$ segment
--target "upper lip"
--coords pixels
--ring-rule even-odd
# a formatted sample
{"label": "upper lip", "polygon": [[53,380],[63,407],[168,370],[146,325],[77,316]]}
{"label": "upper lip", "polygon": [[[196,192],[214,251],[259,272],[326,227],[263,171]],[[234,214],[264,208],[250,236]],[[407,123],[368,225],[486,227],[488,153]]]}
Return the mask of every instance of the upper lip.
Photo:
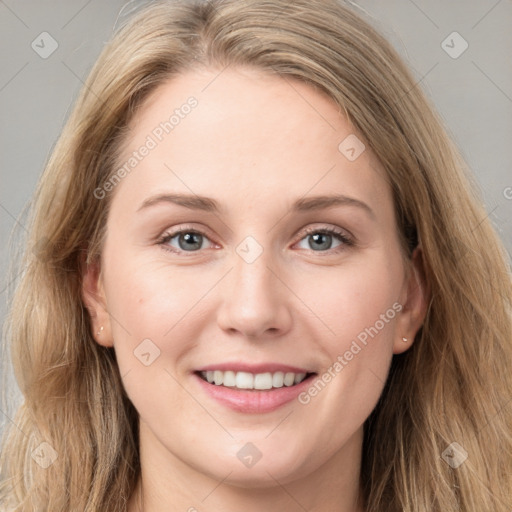
{"label": "upper lip", "polygon": [[281,372],[285,373],[289,372],[298,373],[313,373],[312,371],[304,368],[276,363],[271,362],[267,363],[254,364],[241,362],[223,362],[225,363],[212,364],[199,368],[195,371],[201,372],[218,370],[221,371],[246,372],[256,374]]}

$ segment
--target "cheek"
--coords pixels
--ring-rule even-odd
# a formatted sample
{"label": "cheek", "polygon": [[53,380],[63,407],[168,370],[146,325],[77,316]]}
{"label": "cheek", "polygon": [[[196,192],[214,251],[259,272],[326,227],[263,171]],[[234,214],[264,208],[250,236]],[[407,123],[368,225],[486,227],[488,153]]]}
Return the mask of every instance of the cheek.
{"label": "cheek", "polygon": [[[322,342],[332,361],[349,349],[353,341],[357,340],[367,348],[366,352],[392,350],[395,320],[401,307],[397,302],[400,296],[402,277],[401,267],[385,256],[379,258],[367,259],[345,268],[332,269],[328,275],[320,271],[317,276],[313,275],[305,279],[297,280],[294,286],[298,296],[307,304],[317,317],[316,327],[322,331]],[[369,341],[377,338],[380,342],[371,347]]]}
{"label": "cheek", "polygon": [[179,321],[188,320],[180,324],[181,329],[188,323],[189,313],[193,311],[207,291],[215,284],[216,276],[203,272],[192,270],[192,267],[172,267],[161,258],[152,258],[149,262],[141,258],[133,258],[131,262],[127,259],[114,261],[107,270],[106,291],[112,313],[127,331],[134,331],[140,335],[161,338],[174,329]]}
{"label": "cheek", "polygon": [[205,275],[203,280],[196,274],[193,279],[191,274],[178,269],[171,270],[155,262],[147,263],[135,261],[131,263],[119,261],[109,267],[105,275],[106,291],[116,354],[122,375],[128,371],[139,371],[144,364],[154,360],[155,368],[166,360],[169,367],[198,339],[198,334],[202,324],[201,319],[204,315],[202,299],[208,289],[214,285],[215,280]]}
{"label": "cheek", "polygon": [[316,339],[322,340],[320,348],[325,355],[325,366],[316,381],[300,398],[299,403],[316,410],[310,417],[323,417],[326,425],[335,428],[330,422],[337,422],[342,418],[355,428],[365,420],[375,405],[383,389],[393,354],[393,346],[396,336],[396,320],[402,308],[399,302],[401,282],[401,267],[390,259],[384,258],[362,263],[359,269],[336,270],[330,278],[322,280],[329,284],[321,290],[301,288],[303,300],[318,314],[320,321],[315,322]]}
{"label": "cheek", "polygon": [[[201,299],[211,285],[207,279],[191,279],[175,269],[171,274],[168,268],[140,262],[130,265],[119,261],[119,265],[112,265],[106,281],[106,289],[111,311],[111,321],[116,357],[126,392],[142,418],[152,424],[167,411],[183,411],[183,418],[190,412],[192,416],[185,421],[192,423],[199,410],[190,410],[185,407],[191,399],[178,382],[184,377],[176,372],[181,369],[178,364],[194,346],[204,324],[204,305]],[[165,424],[170,424],[172,418],[166,418]]]}

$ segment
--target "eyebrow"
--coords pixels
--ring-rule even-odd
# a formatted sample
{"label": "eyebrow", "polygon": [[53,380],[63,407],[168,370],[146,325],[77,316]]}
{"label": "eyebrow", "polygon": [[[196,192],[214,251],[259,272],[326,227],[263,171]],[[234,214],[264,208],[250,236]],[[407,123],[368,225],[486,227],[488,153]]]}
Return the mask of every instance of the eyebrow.
{"label": "eyebrow", "polygon": [[181,194],[160,194],[149,198],[144,201],[137,211],[139,211],[152,206],[163,203],[170,203],[179,205],[191,209],[200,210],[210,212],[216,212],[220,211],[218,203],[214,200],[210,198],[202,196]]}
{"label": "eyebrow", "polygon": [[323,196],[315,196],[307,198],[301,198],[295,202],[292,209],[296,211],[303,212],[311,211],[339,206],[354,206],[363,210],[374,219],[376,218],[375,214],[371,208],[364,202],[358,199],[343,195],[325,195]]}
{"label": "eyebrow", "polygon": [[[364,202],[355,198],[343,195],[324,195],[298,199],[292,206],[292,211],[301,212],[306,212],[313,211],[340,206],[353,206],[362,209],[374,219],[376,218],[375,214],[371,208]],[[161,203],[167,203],[176,204],[190,209],[216,213],[222,211],[218,202],[211,198],[203,196],[183,194],[160,194],[149,198],[144,201],[137,211],[139,211]]]}

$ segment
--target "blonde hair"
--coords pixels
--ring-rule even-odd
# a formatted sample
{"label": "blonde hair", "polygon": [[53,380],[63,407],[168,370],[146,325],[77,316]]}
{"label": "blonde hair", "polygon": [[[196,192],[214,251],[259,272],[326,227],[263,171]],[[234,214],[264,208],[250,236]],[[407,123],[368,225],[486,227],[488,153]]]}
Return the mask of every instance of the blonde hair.
{"label": "blonde hair", "polygon": [[[366,423],[361,477],[368,512],[511,511],[512,422],[511,289],[510,271],[505,254],[469,178],[466,165],[435,112],[392,46],[362,17],[336,0],[201,0],[151,2],[120,29],[98,59],[48,163],[36,192],[22,275],[13,298],[5,338],[9,340],[15,372],[24,399],[4,440],[1,461],[3,508],[18,511],[124,511],[139,474],[137,413],[124,392],[113,350],[98,345],[91,335],[88,315],[81,298],[82,265],[99,256],[110,199],[98,200],[93,192],[115,173],[120,146],[127,134],[127,124],[149,93],[165,80],[197,66],[249,66],[270,73],[303,80],[331,97],[382,162],[392,188],[400,233],[409,253],[417,244],[421,245],[431,299],[425,321],[410,350],[394,358],[383,395]],[[44,470],[30,454],[44,441],[54,449],[58,457]],[[455,441],[469,454],[467,460],[455,469],[441,455]]]}

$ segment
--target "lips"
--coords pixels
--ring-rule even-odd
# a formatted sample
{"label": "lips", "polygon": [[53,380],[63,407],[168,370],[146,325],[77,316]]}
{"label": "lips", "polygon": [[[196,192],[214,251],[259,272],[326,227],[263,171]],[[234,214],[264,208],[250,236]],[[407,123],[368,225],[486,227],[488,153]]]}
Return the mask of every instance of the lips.
{"label": "lips", "polygon": [[253,413],[259,413],[270,412],[290,402],[304,389],[308,386],[311,378],[317,374],[306,369],[280,364],[266,364],[254,365],[239,363],[235,364],[223,364],[204,367],[194,372],[196,378],[201,388],[210,398],[238,412]]}

